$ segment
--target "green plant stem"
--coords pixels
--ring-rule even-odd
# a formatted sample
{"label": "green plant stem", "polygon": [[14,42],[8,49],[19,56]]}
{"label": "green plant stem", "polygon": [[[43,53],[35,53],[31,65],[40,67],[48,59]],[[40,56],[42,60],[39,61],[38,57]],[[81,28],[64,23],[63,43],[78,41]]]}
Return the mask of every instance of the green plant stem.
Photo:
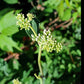
{"label": "green plant stem", "polygon": [[[43,73],[41,65],[41,45],[39,45],[39,49],[38,60],[38,64],[41,76],[43,76]],[[40,84],[43,84],[43,81],[41,77],[40,82]]]}
{"label": "green plant stem", "polygon": [[[41,45],[39,45],[39,49],[38,60],[38,64],[41,75],[42,77],[43,75],[43,73],[41,65]],[[37,37],[37,35],[33,28],[31,27],[30,27],[36,37]],[[43,80],[40,76],[40,84],[43,84]]]}
{"label": "green plant stem", "polygon": [[37,37],[37,35],[33,28],[30,26],[31,29],[36,37]]}
{"label": "green plant stem", "polygon": [[43,81],[41,77],[40,82],[40,84],[43,84]]}

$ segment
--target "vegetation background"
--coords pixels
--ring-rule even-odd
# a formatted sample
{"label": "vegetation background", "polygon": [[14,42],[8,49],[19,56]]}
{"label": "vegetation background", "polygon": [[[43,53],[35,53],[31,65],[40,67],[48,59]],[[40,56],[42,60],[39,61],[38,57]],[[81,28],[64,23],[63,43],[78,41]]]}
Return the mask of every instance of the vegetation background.
{"label": "vegetation background", "polygon": [[31,13],[35,14],[38,19],[40,23],[39,32],[41,33],[46,27],[46,29],[51,28],[53,37],[55,38],[62,43],[63,47],[62,51],[61,52],[57,54],[56,52],[50,53],[46,53],[46,51],[43,51],[42,56],[42,64],[44,76],[45,76],[44,79],[45,84],[81,84],[80,80],[81,72],[81,0],[0,0],[0,84],[13,84],[12,81],[13,79],[17,78],[24,84],[39,84],[39,80],[38,80],[34,77],[34,73],[39,73],[37,59],[38,47],[27,35],[24,30],[19,30],[19,28],[16,24],[16,17],[17,13],[24,13],[26,18],[26,14],[30,12]]}

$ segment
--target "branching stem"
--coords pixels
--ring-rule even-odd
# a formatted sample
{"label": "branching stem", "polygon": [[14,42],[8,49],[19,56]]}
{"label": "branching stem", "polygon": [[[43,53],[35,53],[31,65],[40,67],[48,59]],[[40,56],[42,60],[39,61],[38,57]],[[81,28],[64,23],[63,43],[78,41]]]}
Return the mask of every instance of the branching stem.
{"label": "branching stem", "polygon": [[[38,64],[41,76],[43,76],[43,73],[41,65],[41,45],[39,45],[39,49],[38,58]],[[35,74],[34,74],[36,78],[40,80],[40,84],[43,84],[43,79]],[[31,29],[36,37],[37,37],[37,35],[33,28],[30,26]]]}

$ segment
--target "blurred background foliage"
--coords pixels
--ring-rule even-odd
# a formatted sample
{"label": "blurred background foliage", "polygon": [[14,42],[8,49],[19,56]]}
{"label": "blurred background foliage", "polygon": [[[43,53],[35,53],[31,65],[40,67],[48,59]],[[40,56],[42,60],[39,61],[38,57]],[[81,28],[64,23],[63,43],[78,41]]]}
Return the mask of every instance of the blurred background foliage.
{"label": "blurred background foliage", "polygon": [[38,80],[34,77],[34,73],[38,73],[39,72],[38,68],[37,59],[38,47],[27,35],[24,30],[19,30],[19,28],[16,24],[16,14],[21,12],[22,13],[26,15],[29,12],[35,14],[38,19],[40,22],[39,32],[42,32],[46,27],[46,29],[50,28],[53,36],[55,38],[63,44],[63,50],[59,53],[57,54],[56,52],[48,53],[45,51],[43,51],[42,56],[42,64],[44,76],[44,83],[47,84],[81,84],[80,80],[81,72],[81,0],[0,0],[0,84],[13,84],[12,81],[13,79],[17,78],[24,84],[39,84],[39,80]]}

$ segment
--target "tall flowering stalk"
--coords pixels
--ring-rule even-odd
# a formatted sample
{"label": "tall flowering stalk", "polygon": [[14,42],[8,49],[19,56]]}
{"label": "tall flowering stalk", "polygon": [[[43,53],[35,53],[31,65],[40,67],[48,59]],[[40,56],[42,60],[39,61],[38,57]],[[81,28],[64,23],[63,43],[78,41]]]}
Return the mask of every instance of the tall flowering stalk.
{"label": "tall flowering stalk", "polygon": [[[16,16],[17,20],[17,25],[19,25],[21,30],[23,29],[28,30],[30,30],[31,29],[33,33],[32,35],[31,33],[31,38],[32,40],[37,42],[39,46],[38,60],[38,64],[40,73],[40,76],[37,76],[36,73],[34,74],[36,78],[40,80],[40,84],[43,84],[43,78],[42,80],[43,73],[41,65],[41,52],[42,50],[46,50],[48,52],[56,51],[58,53],[61,49],[62,51],[62,47],[61,43],[57,42],[52,36],[49,28],[49,30],[44,29],[43,33],[42,34],[38,33],[40,34],[37,34],[31,24],[31,20],[32,22],[33,18],[35,18],[35,16],[33,14],[29,13],[27,14],[27,18],[24,17],[24,14],[17,14],[17,18]],[[21,84],[19,83],[13,83],[16,84]]]}

